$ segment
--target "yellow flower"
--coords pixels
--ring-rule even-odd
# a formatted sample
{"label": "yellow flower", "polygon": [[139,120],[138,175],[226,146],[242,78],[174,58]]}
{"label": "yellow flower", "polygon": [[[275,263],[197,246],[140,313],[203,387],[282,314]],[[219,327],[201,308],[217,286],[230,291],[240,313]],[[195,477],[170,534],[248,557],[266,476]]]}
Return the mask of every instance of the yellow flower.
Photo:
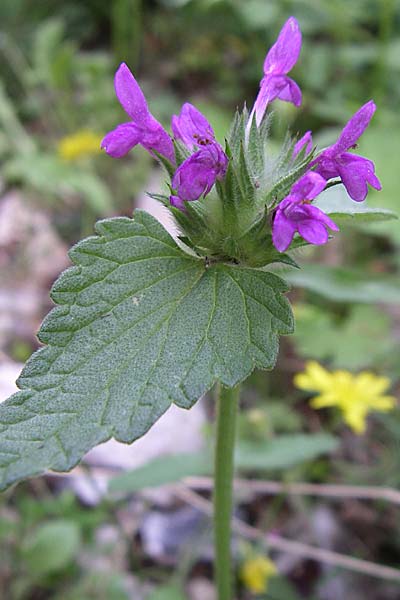
{"label": "yellow flower", "polygon": [[72,161],[83,156],[88,156],[97,154],[101,152],[100,144],[103,137],[89,130],[80,130],[73,134],[65,137],[60,140],[58,146],[58,154],[65,160]]}
{"label": "yellow flower", "polygon": [[267,557],[259,555],[260,556],[254,556],[246,559],[242,566],[240,574],[241,579],[247,589],[256,594],[264,593],[267,590],[269,579],[278,574],[275,564]]}
{"label": "yellow flower", "polygon": [[341,411],[345,422],[358,434],[364,433],[366,426],[366,417],[370,411],[375,410],[384,412],[389,411],[396,406],[396,397],[382,394],[389,388],[391,382],[388,378],[378,376],[370,372],[365,371],[355,375],[347,371],[341,370],[330,372],[314,361],[309,361],[306,365],[305,371],[296,375],[294,379],[295,386],[303,390],[320,392],[317,396],[310,401],[311,406],[317,409],[334,406],[338,407]]}

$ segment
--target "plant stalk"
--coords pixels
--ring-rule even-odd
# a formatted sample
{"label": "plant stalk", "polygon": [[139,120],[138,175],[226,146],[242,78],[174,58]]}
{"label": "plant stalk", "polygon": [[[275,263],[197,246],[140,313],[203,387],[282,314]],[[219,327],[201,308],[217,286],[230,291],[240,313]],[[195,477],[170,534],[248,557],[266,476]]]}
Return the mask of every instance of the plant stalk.
{"label": "plant stalk", "polygon": [[234,466],[234,451],[236,427],[236,419],[240,390],[240,385],[230,389],[220,385],[218,390],[217,407],[216,445],[215,454],[214,491],[214,537],[215,559],[215,576],[218,600],[233,600],[233,586],[231,556],[231,522],[233,502],[232,497]]}

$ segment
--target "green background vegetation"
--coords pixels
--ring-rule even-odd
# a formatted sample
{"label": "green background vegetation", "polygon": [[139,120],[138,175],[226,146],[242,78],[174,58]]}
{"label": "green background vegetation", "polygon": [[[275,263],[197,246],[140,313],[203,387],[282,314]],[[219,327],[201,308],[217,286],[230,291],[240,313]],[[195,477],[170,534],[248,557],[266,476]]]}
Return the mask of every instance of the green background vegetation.
{"label": "green background vegetation", "polygon": [[[0,5],[0,148],[2,194],[19,189],[28,213],[46,213],[57,235],[68,245],[92,233],[95,219],[115,215],[131,215],[138,197],[158,179],[157,167],[140,148],[121,161],[99,154],[65,162],[56,151],[61,138],[86,128],[102,135],[125,119],[113,91],[112,77],[120,61],[126,61],[144,89],[153,113],[168,127],[170,115],[189,100],[206,113],[221,141],[235,107],[251,106],[257,92],[265,54],[290,14],[298,18],[303,34],[302,55],[292,74],[305,95],[301,110],[276,101],[272,137],[279,145],[288,123],[293,134],[312,129],[315,141],[322,146],[333,142],[346,120],[372,97],[379,108],[357,151],[374,160],[384,190],[369,192],[368,205],[399,211],[400,101],[400,2],[396,0],[301,0],[291,1],[241,0],[107,0],[68,1],[1,0]],[[297,319],[297,333],[290,339],[284,339],[277,368],[273,373],[258,372],[251,377],[244,393],[239,428],[238,468],[241,476],[265,479],[400,487],[400,411],[371,418],[367,435],[356,439],[333,411],[312,412],[306,396],[293,389],[292,376],[303,368],[305,359],[316,359],[329,368],[343,368],[356,373],[363,368],[392,378],[394,394],[400,388],[399,223],[393,221],[372,225],[346,226],[327,247],[295,251],[303,270],[285,274],[295,287],[291,295]],[[158,564],[145,555],[139,539],[130,534],[124,517],[140,489],[210,471],[202,458],[195,455],[185,461],[178,459],[149,465],[148,469],[113,482],[111,492],[95,507],[84,506],[75,496],[42,478],[20,485],[0,498],[0,597],[5,600],[72,600],[146,598],[157,600],[180,600],[188,582],[200,574],[210,579],[210,568],[192,547],[189,558],[174,565]],[[400,529],[397,509],[381,502],[345,501],[327,504],[340,531],[346,530],[340,552],[400,568]],[[271,599],[314,598],[330,578],[341,577],[347,599],[386,600],[399,598],[399,587],[381,580],[322,568],[305,560],[270,588]],[[296,537],[296,525],[311,519],[317,505],[315,499],[280,496],[242,501],[243,519],[260,528],[280,527],[290,521],[288,536]],[[1,352],[11,360],[23,361],[37,345],[32,333],[7,339]],[[99,544],[99,531],[110,525],[115,533],[112,543]],[[133,575],[142,591],[127,591],[127,577]],[[7,289],[11,274],[5,269],[2,286]],[[211,431],[204,431],[207,446],[211,446]],[[11,273],[18,278],[18,255]],[[111,568],[101,568],[106,557]],[[252,597],[243,589],[242,598]]]}

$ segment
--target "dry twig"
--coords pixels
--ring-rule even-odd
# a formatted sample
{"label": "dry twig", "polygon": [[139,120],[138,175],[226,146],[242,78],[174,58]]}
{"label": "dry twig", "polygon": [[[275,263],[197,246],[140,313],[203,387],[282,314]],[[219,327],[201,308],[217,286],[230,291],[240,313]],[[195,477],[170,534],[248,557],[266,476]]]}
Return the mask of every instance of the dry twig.
{"label": "dry twig", "polygon": [[[308,495],[333,498],[351,498],[373,500],[383,500],[400,506],[400,491],[392,488],[383,488],[376,486],[354,486],[330,484],[288,483],[284,483],[273,481],[265,481],[241,479],[235,479],[234,482],[235,489],[248,491],[254,493],[273,494]],[[212,490],[213,484],[213,479],[206,477],[188,477],[183,481],[188,487],[200,490]]]}
{"label": "dry twig", "polygon": [[[232,523],[234,531],[247,539],[259,541],[263,542],[269,549],[274,549],[281,552],[294,554],[323,563],[383,579],[400,582],[400,570],[371,562],[351,557],[335,552],[315,547],[304,543],[286,539],[278,535],[263,532],[245,523],[239,519],[233,518]],[[176,495],[181,499],[211,517],[213,513],[212,503],[184,485],[176,486]]]}

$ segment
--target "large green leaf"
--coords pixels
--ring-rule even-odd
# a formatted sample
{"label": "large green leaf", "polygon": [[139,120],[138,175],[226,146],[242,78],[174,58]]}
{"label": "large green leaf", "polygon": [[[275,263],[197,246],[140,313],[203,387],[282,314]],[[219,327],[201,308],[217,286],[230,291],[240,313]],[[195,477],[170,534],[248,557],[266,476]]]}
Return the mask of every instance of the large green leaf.
{"label": "large green leaf", "polygon": [[233,386],[248,376],[254,367],[273,368],[278,350],[278,334],[292,333],[293,321],[289,303],[282,293],[287,290],[286,284],[272,273],[219,263],[210,266],[204,261],[185,254],[157,221],[145,212],[137,211],[135,219],[118,218],[101,221],[96,226],[97,236],[82,241],[71,250],[70,256],[75,266],[63,273],[53,287],[52,296],[57,305],[44,321],[39,334],[40,340],[48,346],[39,350],[28,362],[18,382],[21,391],[0,406],[0,487],[48,469],[59,471],[70,469],[93,446],[112,437],[124,442],[131,442],[145,433],[173,402],[187,409],[218,380],[227,386]]}
{"label": "large green leaf", "polygon": [[299,270],[285,272],[285,278],[294,285],[305,288],[334,301],[345,302],[352,302],[373,303],[377,302],[398,304],[400,300],[400,282],[395,276],[384,274],[371,274],[356,270],[339,267],[329,267],[325,265],[306,264]]}
{"label": "large green leaf", "polygon": [[205,451],[197,453],[185,453],[167,456],[163,456],[150,461],[145,465],[123,473],[114,477],[109,484],[110,491],[123,492],[134,492],[144,488],[155,487],[179,481],[184,478],[189,476],[210,475],[213,471],[213,462],[212,457]]}
{"label": "large green leaf", "polygon": [[248,441],[239,443],[236,450],[235,464],[238,469],[242,471],[285,469],[302,463],[308,460],[312,460],[323,454],[334,452],[338,445],[338,441],[332,436],[328,434],[297,434],[295,435],[281,435],[264,442],[252,442]]}
{"label": "large green leaf", "polygon": [[[261,442],[251,442],[247,441],[239,442],[236,452],[235,461],[236,467],[242,471],[281,469],[288,468],[306,461],[314,459],[323,454],[331,452],[337,448],[337,440],[329,434],[299,434],[295,435],[281,435],[269,440]],[[179,481],[185,477],[203,475],[211,475],[213,471],[213,464],[212,457],[206,450],[199,453],[187,454],[179,454],[157,458],[143,466],[116,476],[111,481],[109,487],[110,491],[128,493],[135,492],[144,488],[158,486]]]}

